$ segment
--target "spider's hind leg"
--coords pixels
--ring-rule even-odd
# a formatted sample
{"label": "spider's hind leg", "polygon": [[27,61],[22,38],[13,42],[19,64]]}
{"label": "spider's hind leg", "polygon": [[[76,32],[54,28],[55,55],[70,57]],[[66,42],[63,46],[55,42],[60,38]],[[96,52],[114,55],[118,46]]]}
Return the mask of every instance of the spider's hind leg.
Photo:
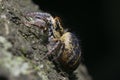
{"label": "spider's hind leg", "polygon": [[63,51],[64,47],[64,45],[62,43],[60,47],[57,51],[57,56],[55,56],[52,60],[52,61],[56,61],[61,55]]}
{"label": "spider's hind leg", "polygon": [[[55,53],[59,51],[58,50],[61,48],[61,44],[62,45],[60,40],[55,40],[54,43],[56,44],[53,45],[49,43],[48,46],[52,48],[48,48],[48,52],[46,54],[43,58],[44,59],[50,55],[52,55],[53,57],[53,59],[52,60],[58,56],[58,54]],[[54,55],[55,55],[55,56],[54,56]],[[57,56],[56,56],[56,55],[57,55]]]}

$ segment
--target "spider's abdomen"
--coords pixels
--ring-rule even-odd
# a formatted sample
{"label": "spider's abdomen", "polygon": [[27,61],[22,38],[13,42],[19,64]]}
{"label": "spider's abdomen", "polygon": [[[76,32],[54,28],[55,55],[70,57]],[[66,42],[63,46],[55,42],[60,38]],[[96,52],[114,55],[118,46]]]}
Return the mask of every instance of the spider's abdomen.
{"label": "spider's abdomen", "polygon": [[81,57],[81,50],[79,44],[79,42],[76,36],[73,34],[69,32],[66,32],[66,34],[65,32],[61,38],[62,43],[64,43],[65,47],[65,48],[62,53],[60,57],[59,58],[61,65],[62,63],[63,68],[67,69],[69,72],[70,70],[73,71],[74,70],[79,66]]}

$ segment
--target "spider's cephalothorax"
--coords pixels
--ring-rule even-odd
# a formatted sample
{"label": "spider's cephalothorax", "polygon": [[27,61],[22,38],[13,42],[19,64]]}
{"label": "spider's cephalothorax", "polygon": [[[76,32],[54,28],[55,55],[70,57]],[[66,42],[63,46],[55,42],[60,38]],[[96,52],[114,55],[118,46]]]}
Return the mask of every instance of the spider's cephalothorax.
{"label": "spider's cephalothorax", "polygon": [[48,53],[45,56],[45,57],[51,55],[56,55],[55,58],[55,60],[59,61],[59,62],[63,68],[67,71],[72,71],[76,69],[80,63],[81,55],[81,50],[79,44],[79,42],[76,36],[70,32],[64,31],[63,27],[61,25],[58,17],[54,18],[48,13],[40,12],[32,12],[34,13],[29,13],[24,16],[27,17],[28,17],[32,19],[30,21],[26,21],[25,24],[30,25],[28,24],[37,26],[43,30],[47,30],[48,32],[48,40],[49,44],[47,45],[48,49]]}

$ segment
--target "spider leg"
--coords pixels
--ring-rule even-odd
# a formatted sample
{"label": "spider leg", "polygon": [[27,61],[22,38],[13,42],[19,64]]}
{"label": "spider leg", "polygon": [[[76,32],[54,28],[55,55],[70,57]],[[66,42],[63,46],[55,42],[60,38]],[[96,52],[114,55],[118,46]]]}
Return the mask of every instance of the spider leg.
{"label": "spider leg", "polygon": [[47,52],[47,54],[41,59],[44,59],[48,56],[54,53],[51,52],[53,52],[58,48],[61,43],[61,41],[59,39],[55,44],[52,49]]}
{"label": "spider leg", "polygon": [[26,21],[23,23],[27,26],[33,25],[39,27],[41,29],[46,30],[47,29],[46,26],[46,22],[40,19],[34,19],[36,20]]}
{"label": "spider leg", "polygon": [[30,13],[26,13],[23,15],[27,20],[23,22],[26,26],[28,26],[33,25],[43,29],[44,30],[48,29],[46,28],[47,26],[47,22],[49,18],[50,20],[53,19],[51,15],[47,13],[41,12],[32,12]]}
{"label": "spider leg", "polygon": [[57,57],[55,57],[51,60],[53,61],[57,60],[61,55],[62,52],[64,48],[64,45],[61,45],[61,46],[58,53],[57,52]]}
{"label": "spider leg", "polygon": [[31,12],[29,13],[25,13],[24,16],[26,17],[39,18],[43,19],[44,18],[50,17],[52,16],[48,13],[42,12]]}

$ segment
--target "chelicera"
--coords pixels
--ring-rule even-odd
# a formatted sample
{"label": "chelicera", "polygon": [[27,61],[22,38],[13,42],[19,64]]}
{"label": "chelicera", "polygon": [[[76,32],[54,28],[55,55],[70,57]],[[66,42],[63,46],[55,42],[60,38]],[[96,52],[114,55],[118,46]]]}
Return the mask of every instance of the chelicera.
{"label": "chelicera", "polygon": [[47,46],[48,50],[48,54],[47,52],[44,58],[51,55],[57,55],[54,58],[60,63],[62,67],[68,71],[73,71],[79,66],[81,58],[81,51],[78,39],[77,38],[73,33],[67,31],[66,32],[62,26],[58,17],[53,18],[49,13],[41,12],[31,12],[33,13],[29,13],[25,14],[25,17],[29,17],[31,20],[25,22],[26,25],[33,25],[38,27],[42,30],[47,30],[48,34],[48,42],[49,42]]}

